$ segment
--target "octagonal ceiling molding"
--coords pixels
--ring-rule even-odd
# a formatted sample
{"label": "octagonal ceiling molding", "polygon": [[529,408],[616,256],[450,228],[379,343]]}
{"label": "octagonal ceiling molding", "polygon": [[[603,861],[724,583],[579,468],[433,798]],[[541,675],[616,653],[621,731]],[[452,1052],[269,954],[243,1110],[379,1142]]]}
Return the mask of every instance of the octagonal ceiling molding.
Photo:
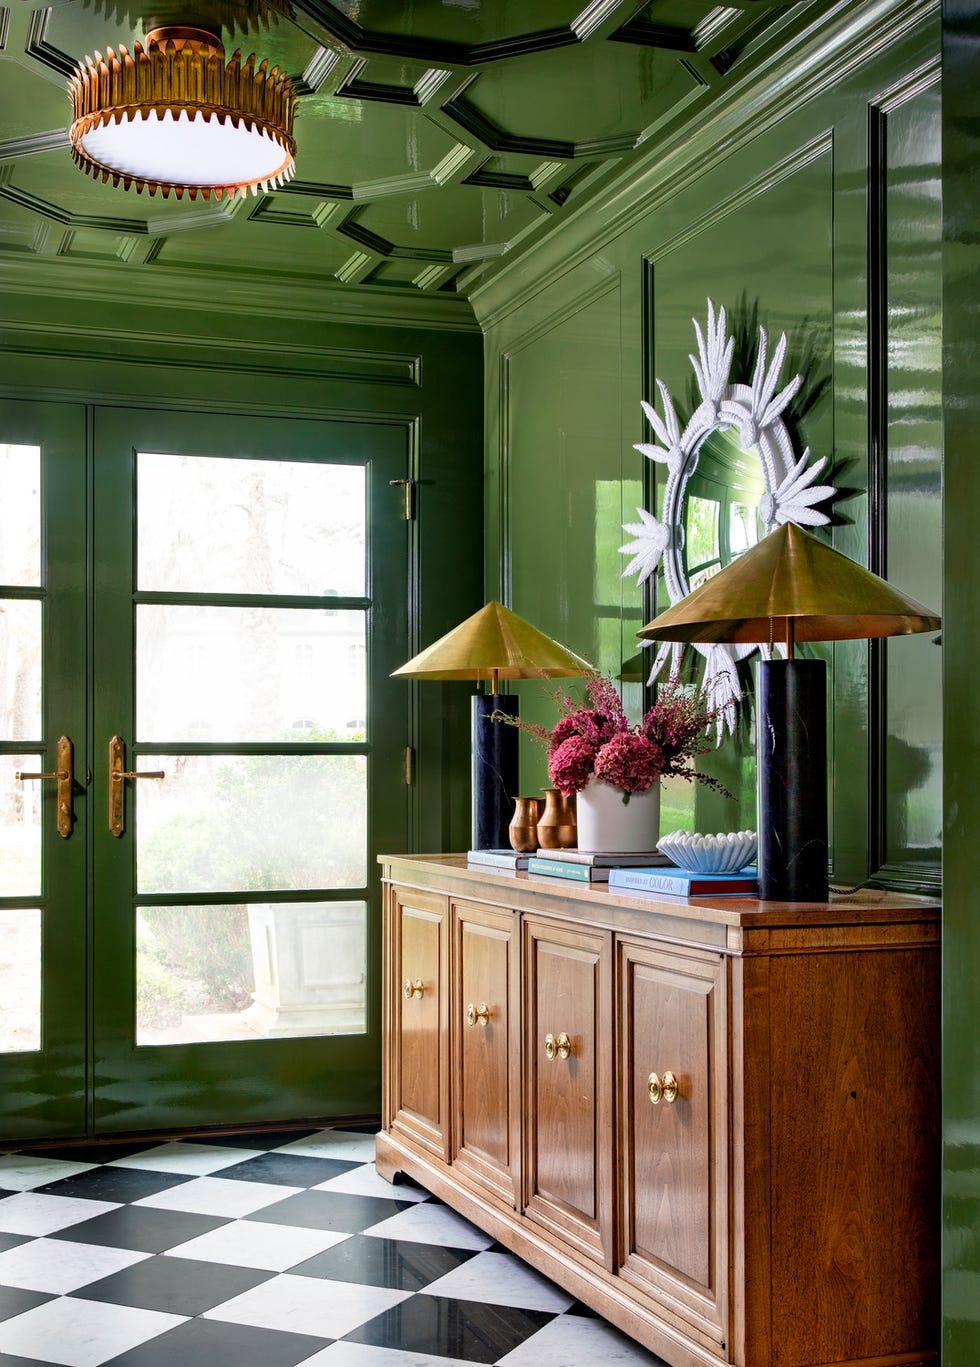
{"label": "octagonal ceiling molding", "polygon": [[[334,39],[349,49],[363,53],[403,57],[438,66],[444,65],[462,67],[497,62],[517,56],[581,43],[635,11],[637,0],[594,0],[566,23],[470,43],[425,36],[413,36],[364,27],[329,0],[293,0],[295,10],[315,21]],[[533,6],[528,6],[529,15],[533,13]]]}
{"label": "octagonal ceiling molding", "polygon": [[[12,62],[0,101],[10,134],[0,146],[0,253],[59,255],[70,261],[128,262],[130,271],[155,262],[160,276],[210,272],[223,283],[248,276],[251,244],[273,239],[291,278],[416,290],[432,294],[468,291],[486,276],[488,264],[532,240],[611,178],[642,144],[652,148],[717,96],[730,74],[804,27],[794,16],[820,8],[763,0],[720,6],[709,0],[688,0],[683,8],[666,0],[542,0],[512,12],[527,19],[525,32],[507,33],[503,6],[422,6],[443,34],[393,32],[412,23],[413,9],[378,0],[294,0],[267,38],[256,39],[293,79],[298,92],[299,178],[257,201],[177,206],[144,218],[124,191],[77,183],[64,129],[52,128],[66,77],[82,55],[137,33],[149,8],[180,5],[181,0],[66,0],[35,8],[26,0],[20,5],[0,4],[0,62]],[[268,0],[215,0],[215,7],[243,12]],[[179,251],[165,248],[169,236],[185,233]]]}

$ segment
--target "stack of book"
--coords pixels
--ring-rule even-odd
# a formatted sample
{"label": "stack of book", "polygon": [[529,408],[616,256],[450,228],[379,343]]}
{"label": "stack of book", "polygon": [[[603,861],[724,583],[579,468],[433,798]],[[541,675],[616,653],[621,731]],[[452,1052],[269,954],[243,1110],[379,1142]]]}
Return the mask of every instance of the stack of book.
{"label": "stack of book", "polygon": [[527,866],[527,872],[591,883],[610,883],[612,873],[617,870],[639,867],[646,869],[669,865],[669,859],[656,850],[641,852],[615,852],[593,853],[571,849],[557,850],[540,848],[535,855],[530,856]]}
{"label": "stack of book", "polygon": [[534,855],[505,849],[468,850],[468,864],[501,872],[526,871],[531,874],[592,884],[607,884],[610,890],[644,896],[670,895],[691,896],[739,895],[755,898],[758,894],[757,874],[754,869],[726,874],[706,874],[675,867],[660,851],[591,853],[572,849],[559,850],[539,849]]}

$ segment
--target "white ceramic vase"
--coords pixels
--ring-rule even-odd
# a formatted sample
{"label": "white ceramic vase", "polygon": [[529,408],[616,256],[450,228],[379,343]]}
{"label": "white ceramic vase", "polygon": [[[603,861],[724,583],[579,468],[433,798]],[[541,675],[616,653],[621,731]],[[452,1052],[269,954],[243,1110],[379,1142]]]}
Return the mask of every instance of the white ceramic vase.
{"label": "white ceramic vase", "polygon": [[659,836],[660,785],[658,781],[647,791],[631,794],[628,803],[623,802],[624,791],[592,777],[584,790],[577,795],[577,836],[579,850],[594,853],[625,853],[655,851]]}

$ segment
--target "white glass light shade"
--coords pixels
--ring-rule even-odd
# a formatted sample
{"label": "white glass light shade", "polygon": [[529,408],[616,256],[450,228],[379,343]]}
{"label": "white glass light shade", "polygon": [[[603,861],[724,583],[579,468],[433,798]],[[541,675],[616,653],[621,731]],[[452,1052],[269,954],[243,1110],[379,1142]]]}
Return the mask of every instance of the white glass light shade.
{"label": "white glass light shade", "polygon": [[134,118],[98,125],[88,130],[79,141],[82,149],[91,160],[121,175],[166,184],[193,186],[234,186],[257,188],[259,184],[293,175],[293,156],[264,130],[211,115],[207,120],[199,110],[191,118],[184,109],[176,119],[168,108],[161,118],[154,109]]}

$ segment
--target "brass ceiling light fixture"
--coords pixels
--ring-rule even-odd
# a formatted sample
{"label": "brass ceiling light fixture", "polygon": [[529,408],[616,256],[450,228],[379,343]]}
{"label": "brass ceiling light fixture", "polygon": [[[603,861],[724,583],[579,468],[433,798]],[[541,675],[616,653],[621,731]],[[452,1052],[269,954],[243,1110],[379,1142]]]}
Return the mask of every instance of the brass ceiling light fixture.
{"label": "brass ceiling light fixture", "polygon": [[69,133],[74,161],[87,173],[123,187],[193,199],[252,194],[281,185],[294,175],[295,142],[292,136],[295,96],[287,74],[250,54],[244,61],[238,49],[228,61],[219,35],[196,24],[167,24],[148,30],[144,43],[135,42],[131,54],[123,45],[80,61],[68,84],[75,114]]}

